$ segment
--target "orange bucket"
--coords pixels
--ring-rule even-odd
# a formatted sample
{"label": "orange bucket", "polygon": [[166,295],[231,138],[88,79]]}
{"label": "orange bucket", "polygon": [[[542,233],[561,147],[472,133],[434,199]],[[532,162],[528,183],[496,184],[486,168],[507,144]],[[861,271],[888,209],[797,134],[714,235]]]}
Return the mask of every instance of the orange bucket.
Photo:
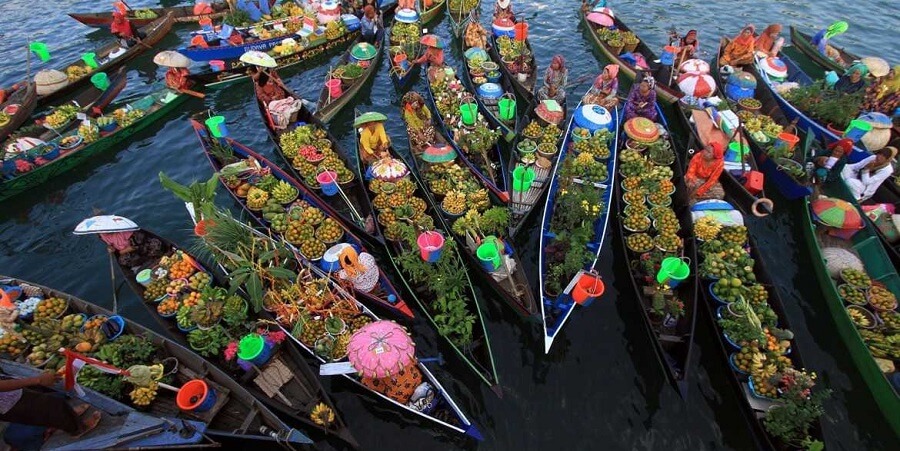
{"label": "orange bucket", "polygon": [[204,380],[198,379],[187,381],[181,388],[176,396],[176,403],[179,409],[186,411],[203,412],[210,410],[216,404],[216,393]]}
{"label": "orange bucket", "polygon": [[601,278],[597,275],[587,273],[583,273],[579,278],[572,290],[571,296],[576,303],[582,305],[588,304],[605,292],[605,286]]}
{"label": "orange bucket", "polygon": [[519,22],[514,26],[515,38],[516,41],[523,41],[527,40],[528,34],[528,30],[529,26],[526,22],[522,21],[523,22]]}

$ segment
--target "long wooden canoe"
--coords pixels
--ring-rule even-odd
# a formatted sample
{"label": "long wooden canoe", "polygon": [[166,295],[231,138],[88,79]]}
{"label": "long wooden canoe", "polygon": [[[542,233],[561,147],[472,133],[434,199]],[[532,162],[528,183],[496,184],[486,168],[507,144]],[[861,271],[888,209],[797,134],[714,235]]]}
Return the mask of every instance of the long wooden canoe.
{"label": "long wooden canoe", "polygon": [[[157,17],[162,17],[171,13],[175,22],[182,23],[196,22],[203,17],[207,17],[211,19],[218,19],[223,17],[229,13],[229,4],[225,1],[221,1],[208,4],[213,10],[213,14],[194,15],[194,5],[186,5],[169,7],[149,8],[139,8],[142,10],[149,10],[156,14]],[[96,12],[94,13],[69,13],[68,15],[79,22],[87,26],[97,28],[110,28],[113,18],[111,12]],[[132,9],[128,13],[127,17],[132,24],[137,27],[141,27],[147,25],[152,22],[155,18],[136,18],[136,10]]]}
{"label": "long wooden canoe", "polygon": [[447,0],[433,0],[430,9],[425,9],[425,0],[418,0],[416,5],[419,12],[419,20],[424,26],[441,16],[441,13],[447,4]]}
{"label": "long wooden canoe", "polygon": [[[545,203],[543,209],[539,242],[539,281],[545,353],[549,353],[552,344],[575,309],[576,304],[571,294],[574,286],[582,273],[564,276],[571,278],[560,293],[549,293],[545,289],[549,275],[549,264],[545,251],[555,240],[557,231],[551,230],[551,222],[554,215],[557,198],[563,185],[570,183],[584,183],[576,178],[564,180],[559,173],[559,169],[569,154],[574,152],[572,133],[576,126],[573,115],[565,132],[562,144],[557,156],[556,170],[551,178]],[[594,259],[584,265],[583,272],[590,272],[595,270],[605,240],[612,202],[613,189],[609,181],[614,180],[617,164],[617,158],[623,114],[622,110],[617,107],[616,111],[611,112],[614,122],[610,125],[613,136],[609,144],[610,156],[607,164],[608,176],[607,182],[592,185],[598,189],[598,204],[602,207],[593,222],[593,235],[586,248],[594,255]]]}
{"label": "long wooden canoe", "polygon": [[[499,102],[504,99],[516,101],[513,85],[508,75],[508,71],[500,72],[499,86],[503,92],[500,96],[494,97],[483,96],[478,89],[480,85],[473,79],[468,62],[464,60],[461,70],[461,79],[469,92],[477,102],[480,111],[489,121],[495,127],[501,132],[501,136],[508,142],[512,142],[516,138],[516,133],[519,129],[519,123],[518,104],[513,113],[515,115],[509,120],[504,120],[501,116]],[[460,51],[464,54],[469,49],[464,39],[459,39]],[[498,65],[503,66],[502,62]]]}
{"label": "long wooden canoe", "polygon": [[[229,364],[221,353],[209,362],[228,374],[258,400],[276,412],[308,430],[318,430],[322,436],[333,436],[355,446],[356,442],[316,375],[295,346],[282,346],[274,354],[270,361],[253,372],[246,372]],[[145,287],[136,281],[138,272],[144,269],[153,269],[159,264],[158,259],[137,267],[128,267],[115,260],[129,287],[143,300],[142,304],[147,311],[168,334],[170,338],[185,347],[190,347],[188,333],[178,327],[174,318],[165,318],[157,313],[156,304],[144,298]],[[203,266],[200,259],[167,239],[145,229],[141,229],[147,240],[157,239],[161,244],[160,253],[168,257],[179,251],[191,257],[197,266],[197,270],[209,274],[212,280],[211,285],[227,287],[223,281],[217,280],[215,274]],[[312,410],[320,403],[324,403],[335,412],[335,421],[329,426],[320,425],[311,419]],[[261,313],[257,314],[248,308],[248,323],[272,321],[272,317]],[[287,380],[278,380],[277,373],[287,371],[294,376]]]}
{"label": "long wooden canoe", "polygon": [[[346,105],[352,101],[357,94],[379,69],[384,48],[384,33],[380,33],[381,39],[375,41],[376,56],[367,62],[360,76],[343,84],[342,93],[339,97],[333,98],[330,90],[324,83],[321,90],[314,116],[323,122],[328,122],[343,109]],[[337,63],[338,67],[350,63],[352,49],[361,43],[371,46],[371,44],[364,43],[360,37],[342,56]],[[335,77],[333,71],[329,70],[326,76],[325,84],[333,79],[341,80]]]}
{"label": "long wooden canoe", "polygon": [[[253,397],[243,385],[208,361],[184,347],[126,318],[124,334],[143,336],[157,347],[156,359],[160,361],[169,358],[177,359],[176,387],[192,379],[203,379],[216,390],[217,401],[212,409],[203,413],[182,412],[176,405],[174,394],[161,388],[146,415],[138,413],[131,407],[91,390],[86,401],[104,409],[104,416],[97,431],[76,440],[64,433],[53,434],[45,445],[52,449],[101,449],[123,446],[141,446],[142,436],[128,437],[143,428],[158,427],[159,421],[147,423],[149,417],[176,419],[166,423],[180,433],[158,437],[162,442],[150,441],[144,445],[165,446],[199,444],[202,440],[202,433],[231,442],[280,444],[289,449],[291,444],[313,443],[306,435],[284,423],[268,408]],[[85,314],[89,317],[96,315],[112,316],[114,313],[71,295],[30,282],[0,276],[0,284],[18,286],[28,285],[39,288],[45,295],[68,300],[70,312]],[[28,374],[22,366],[3,361],[0,365],[5,372],[21,376]],[[125,419],[139,421],[143,424],[133,426],[123,425]]]}
{"label": "long wooden canoe", "polygon": [[[393,33],[401,23],[394,17],[393,22],[390,28],[386,30],[385,42],[388,49],[388,54],[391,79],[399,93],[406,90],[421,71],[421,64],[412,65],[411,61],[417,58],[422,47],[419,41],[422,35],[422,15],[420,15],[418,21],[409,25],[417,25],[419,30],[418,37],[415,41],[409,42],[402,42],[398,39],[393,39]],[[406,68],[399,62],[394,60],[397,54],[406,54]]]}
{"label": "long wooden canoe", "polygon": [[842,75],[852,62],[860,59],[860,57],[847,51],[842,47],[834,47],[839,53],[844,63],[844,65],[820,53],[817,46],[812,44],[812,36],[801,31],[792,24],[790,27],[790,35],[793,46],[816,65],[825,71],[835,71],[838,75]]}
{"label": "long wooden canoe", "polygon": [[14,131],[26,122],[31,116],[37,104],[36,85],[32,82],[19,87],[11,93],[5,102],[0,105],[0,113],[6,114],[6,121],[0,127],[0,142],[2,142]]}
{"label": "long wooden canoe", "polygon": [[467,0],[448,0],[447,13],[451,27],[451,32],[455,38],[461,38],[466,26],[469,21],[473,19],[472,15],[477,14],[481,7],[481,0],[479,0],[470,8],[466,7]]}
{"label": "long wooden canoe", "polygon": [[[127,127],[119,127],[108,133],[102,133],[96,141],[89,143],[82,143],[71,149],[60,151],[60,155],[52,160],[23,173],[18,171],[10,178],[0,181],[0,201],[33,189],[43,183],[70,170],[80,164],[104,152],[164,117],[187,99],[187,95],[177,93],[167,88],[150,94],[137,102],[128,102],[133,105],[147,104],[143,116]],[[17,157],[32,160],[38,157],[39,147]],[[57,137],[49,143],[56,146],[64,137],[77,135],[79,131],[75,129],[64,134],[62,138]]]}
{"label": "long wooden canoe", "polygon": [[[659,58],[642,39],[633,52],[643,56],[650,68],[649,72],[657,79],[656,90],[658,100],[670,104],[676,102],[683,95],[680,91],[667,85],[667,81],[670,75],[668,71],[673,69],[655,62]],[[589,35],[594,46],[610,61],[619,65],[621,74],[633,81],[636,79],[637,73],[640,69],[629,62],[622,59],[618,53],[599,37],[596,24],[589,22],[586,18],[590,11],[582,9],[580,13],[582,27]],[[614,24],[620,32],[631,31],[629,27],[616,16]]]}
{"label": "long wooden canoe", "polygon": [[[862,203],[865,205],[872,205],[882,203],[894,205],[896,211],[900,211],[900,187],[897,186],[895,177],[891,177],[882,184],[871,198]],[[895,268],[900,268],[900,241],[892,241],[876,226],[873,228],[879,237]]]}
{"label": "long wooden canoe", "polygon": [[[263,169],[267,170],[278,179],[286,182],[299,191],[301,199],[323,212],[325,216],[336,220],[344,231],[344,241],[358,248],[360,252],[368,252],[362,240],[353,233],[334,211],[309,189],[258,153],[228,137],[224,142],[231,151],[236,159],[242,159],[253,158]],[[411,318],[415,316],[401,297],[398,291],[389,280],[383,270],[379,267],[379,282],[371,292],[354,291],[354,294],[372,305],[377,305],[395,314]],[[212,152],[212,140],[205,126],[193,118],[191,123],[204,152],[215,172],[220,172],[225,165]],[[269,229],[271,225],[259,211],[254,211],[248,208],[245,199],[238,196],[235,189],[226,186],[227,190],[232,196],[256,222]],[[330,274],[338,283],[342,283],[338,273]]]}
{"label": "long wooden canoe", "polygon": [[[895,373],[883,373],[873,357],[862,337],[848,315],[837,289],[837,282],[830,277],[822,252],[823,248],[840,246],[856,254],[861,260],[872,281],[882,283],[895,296],[900,297],[900,278],[879,240],[872,224],[867,221],[864,228],[855,233],[851,241],[830,239],[823,230],[814,225],[809,207],[809,202],[797,203],[795,208],[799,210],[798,216],[803,223],[803,238],[818,281],[824,296],[822,300],[828,307],[836,326],[838,332],[868,389],[894,433],[900,435],[900,395],[890,379]],[[842,181],[823,185],[823,194],[852,202],[852,195]]]}
{"label": "long wooden canoe", "polygon": [[[526,74],[525,80],[521,81],[516,74],[512,72],[509,68],[503,61],[499,51],[498,40],[497,36],[490,30],[488,35],[489,48],[487,49],[491,58],[499,67],[505,78],[509,80],[515,92],[517,97],[522,104],[528,105],[533,101],[535,94],[538,64],[534,55],[530,39],[526,39],[524,44],[528,54],[523,58],[523,62],[527,64],[530,69]],[[514,16],[512,21],[517,22]]]}
{"label": "long wooden canoe", "polygon": [[[669,165],[672,169],[675,191],[672,195],[672,208],[678,217],[680,230],[678,234],[684,244],[676,254],[660,254],[659,263],[665,255],[688,259],[691,275],[672,290],[673,296],[684,303],[684,316],[674,318],[654,313],[653,298],[654,289],[657,285],[656,271],[647,269],[640,255],[631,251],[626,244],[626,238],[629,232],[624,226],[624,215],[626,204],[623,199],[622,174],[617,172],[614,179],[615,201],[620,217],[616,220],[621,247],[628,255],[629,278],[636,299],[639,303],[644,329],[653,344],[658,363],[670,383],[679,393],[683,399],[687,397],[688,377],[690,371],[696,325],[700,284],[697,275],[697,244],[693,236],[693,226],[688,203],[687,189],[684,182],[684,171],[682,161],[677,152],[675,160]],[[620,146],[617,156],[626,149],[624,136],[619,139]],[[655,257],[652,253],[648,255],[652,262]],[[670,143],[674,145],[671,138],[667,137]]]}

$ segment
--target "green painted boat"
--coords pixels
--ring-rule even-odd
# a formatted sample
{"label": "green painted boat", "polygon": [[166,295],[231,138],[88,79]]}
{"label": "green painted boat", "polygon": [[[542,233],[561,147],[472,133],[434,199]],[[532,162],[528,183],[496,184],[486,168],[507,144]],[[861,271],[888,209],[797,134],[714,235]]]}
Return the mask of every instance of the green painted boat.
{"label": "green painted boat", "polygon": [[[133,105],[138,105],[143,102],[153,102],[146,111],[145,115],[127,127],[119,128],[89,144],[81,144],[70,150],[62,151],[58,157],[25,173],[19,173],[11,178],[3,180],[0,184],[0,200],[4,200],[35,188],[52,178],[67,172],[83,162],[92,158],[107,150],[147,127],[166,115],[186,100],[188,96],[184,94],[179,94],[167,88],[162,89],[150,94],[136,102],[128,102]],[[77,128],[50,142],[57,144],[63,139],[78,134]]]}
{"label": "green painted boat", "polygon": [[841,54],[841,59],[847,64],[842,64],[820,53],[817,47],[812,44],[812,36],[802,32],[792,25],[790,28],[791,41],[795,49],[821,69],[821,73],[809,73],[809,75],[815,78],[822,78],[825,71],[834,71],[839,74],[843,74],[850,63],[861,58],[847,51],[842,47],[831,46]]}
{"label": "green painted boat", "polygon": [[[865,227],[856,233],[850,241],[843,241],[828,237],[813,224],[808,199],[804,202],[791,203],[798,209],[804,224],[802,228],[806,247],[810,253],[810,258],[826,303],[834,319],[837,331],[847,348],[869,390],[895,434],[900,435],[900,395],[888,379],[893,375],[883,373],[873,358],[862,337],[846,312],[835,281],[829,275],[822,253],[822,249],[826,243],[832,245],[847,242],[847,247],[859,256],[872,280],[884,284],[895,296],[900,297],[900,277],[891,263],[871,223],[866,220]],[[823,186],[823,194],[851,202],[858,208],[845,184],[841,181]]]}
{"label": "green painted boat", "polygon": [[[327,122],[336,116],[346,105],[350,103],[379,69],[384,47],[384,33],[381,33],[374,45],[376,54],[371,60],[367,61],[368,65],[363,69],[361,75],[354,79],[343,79],[343,92],[337,97],[333,97],[327,83],[334,79],[341,80],[334,70],[329,70],[319,96],[316,112],[314,114],[320,121]],[[351,62],[351,53],[357,45],[372,48],[371,44],[363,43],[361,36],[347,50],[338,61],[336,67],[338,68]]]}

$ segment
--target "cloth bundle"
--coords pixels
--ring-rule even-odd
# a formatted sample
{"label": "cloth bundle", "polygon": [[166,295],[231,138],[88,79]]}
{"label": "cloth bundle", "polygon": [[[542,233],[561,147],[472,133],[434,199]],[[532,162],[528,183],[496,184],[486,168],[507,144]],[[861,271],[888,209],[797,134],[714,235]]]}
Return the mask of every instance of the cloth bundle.
{"label": "cloth bundle", "polygon": [[296,120],[296,115],[302,108],[302,100],[293,98],[287,98],[285,99],[275,100],[269,103],[267,107],[272,117],[276,129],[285,129],[288,125]]}

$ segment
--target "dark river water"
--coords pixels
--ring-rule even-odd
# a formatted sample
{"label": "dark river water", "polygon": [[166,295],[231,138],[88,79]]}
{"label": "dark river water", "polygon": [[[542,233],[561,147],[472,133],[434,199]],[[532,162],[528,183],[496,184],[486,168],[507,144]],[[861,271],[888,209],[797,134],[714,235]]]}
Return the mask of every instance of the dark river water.
{"label": "dark river water", "polygon": [[[739,400],[726,381],[727,369],[707,320],[700,318],[688,396],[684,401],[666,381],[640,322],[639,312],[621,263],[625,260],[616,240],[609,240],[600,267],[609,287],[601,301],[575,313],[549,354],[544,356],[539,328],[519,321],[488,291],[489,331],[504,395],[501,400],[451,359],[437,374],[486,436],[480,445],[419,423],[341,381],[326,381],[340,410],[364,449],[588,450],[663,449],[670,450],[753,449],[751,433],[740,412]],[[73,237],[71,229],[96,209],[125,216],[186,246],[190,241],[190,221],[181,203],[160,187],[156,174],[161,171],[182,182],[210,177],[210,167],[200,151],[187,120],[190,113],[209,107],[226,116],[232,136],[276,161],[247,84],[239,84],[201,100],[191,99],[180,109],[118,147],[75,170],[0,206],[0,272],[60,289],[102,305],[112,306],[112,288],[105,252],[97,239]],[[806,262],[798,258],[792,218],[778,207],[772,218],[751,224],[787,305],[787,313],[808,366],[820,374],[820,382],[834,390],[822,422],[828,449],[896,449],[896,441],[832,329],[832,322]],[[850,31],[835,40],[861,55],[877,54],[893,62],[900,61],[897,1],[861,0],[850,2],[800,0],[714,1],[701,2],[646,0],[614,2],[611,6],[646,42],[663,45],[669,28],[700,30],[701,52],[709,58],[722,34],[734,34],[746,23],[755,23],[758,29],[775,21],[811,29],[841,18],[851,23]],[[39,3],[22,0],[0,0],[0,85],[7,85],[25,76],[25,47],[30,40],[40,39],[50,46],[54,65],[71,60],[106,38],[106,32],[89,29],[66,17],[65,12],[109,9],[109,1],[65,0]],[[542,73],[553,54],[562,53],[568,61],[571,80],[597,73],[605,63],[591,48],[578,26],[577,1],[515,1],[515,9],[527,18]],[[385,67],[354,103],[360,108],[376,110],[389,115],[388,131],[400,149],[405,150],[406,136],[399,119],[398,98]],[[125,97],[138,97],[160,83],[164,71],[154,66],[149,53],[131,64]],[[286,82],[308,98],[316,98],[328,64],[302,72],[283,74]],[[138,300],[125,288],[119,288],[119,309],[127,316],[155,327]],[[434,333],[423,323],[413,325],[421,353],[429,356],[441,351]],[[332,121],[332,131],[350,147],[353,143],[351,106]],[[535,278],[536,233],[519,247]],[[173,48],[183,41],[188,29],[178,26],[160,45]],[[572,88],[568,101],[572,107],[590,83]],[[447,39],[451,35],[444,20],[433,31]],[[154,6],[152,1],[131,0],[131,6]],[[218,205],[235,209],[223,192]],[[491,5],[483,5],[483,17],[489,17]],[[421,80],[413,89],[424,90]]]}

